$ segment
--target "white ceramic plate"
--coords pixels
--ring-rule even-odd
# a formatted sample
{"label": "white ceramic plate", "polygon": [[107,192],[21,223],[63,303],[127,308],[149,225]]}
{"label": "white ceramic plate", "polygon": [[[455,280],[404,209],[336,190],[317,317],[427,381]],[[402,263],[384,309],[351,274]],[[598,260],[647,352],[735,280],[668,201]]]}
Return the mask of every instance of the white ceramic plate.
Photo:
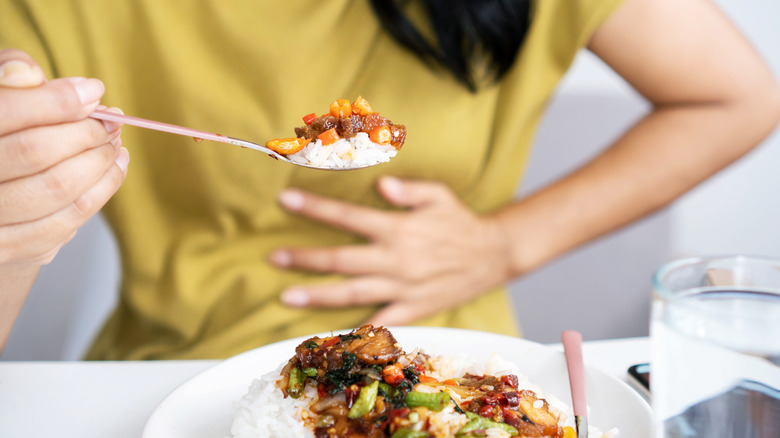
{"label": "white ceramic plate", "polygon": [[[253,379],[273,370],[293,356],[295,347],[306,338],[300,338],[279,342],[246,352],[221,362],[187,381],[165,398],[152,414],[144,429],[143,438],[228,438],[232,419],[233,403],[244,395]],[[565,360],[562,352],[522,339],[475,331],[441,328],[397,327],[390,330],[408,353],[416,346],[430,354],[465,354],[476,359],[488,358],[494,352],[517,364],[524,374],[547,393],[556,396],[570,406],[569,384]],[[647,403],[625,383],[604,372],[586,365],[586,383],[589,412],[589,423],[605,431],[615,427],[620,429],[621,437],[650,438],[651,412]]]}

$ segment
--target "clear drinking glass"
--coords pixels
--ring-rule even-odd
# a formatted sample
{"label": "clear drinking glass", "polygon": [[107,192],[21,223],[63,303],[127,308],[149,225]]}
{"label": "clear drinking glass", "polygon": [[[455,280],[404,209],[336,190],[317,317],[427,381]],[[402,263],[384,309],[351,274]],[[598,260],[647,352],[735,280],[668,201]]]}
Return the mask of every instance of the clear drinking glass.
{"label": "clear drinking glass", "polygon": [[682,260],[665,265],[657,271],[653,279],[654,294],[651,325],[652,353],[651,387],[657,437],[780,438],[780,260],[745,256],[725,256]]}

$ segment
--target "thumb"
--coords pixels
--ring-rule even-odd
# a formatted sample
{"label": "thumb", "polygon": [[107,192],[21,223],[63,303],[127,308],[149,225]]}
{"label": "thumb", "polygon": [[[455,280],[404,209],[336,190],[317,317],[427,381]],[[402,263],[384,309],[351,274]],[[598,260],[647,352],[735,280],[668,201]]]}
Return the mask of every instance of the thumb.
{"label": "thumb", "polygon": [[8,49],[0,51],[0,87],[23,88],[36,87],[42,84],[46,81],[45,74],[38,64],[26,53],[20,50],[14,49]]}
{"label": "thumb", "polygon": [[439,182],[402,180],[398,178],[386,176],[381,178],[378,183],[378,187],[380,192],[384,198],[396,206],[413,207],[420,207],[440,202],[451,201],[454,196],[447,186]]}

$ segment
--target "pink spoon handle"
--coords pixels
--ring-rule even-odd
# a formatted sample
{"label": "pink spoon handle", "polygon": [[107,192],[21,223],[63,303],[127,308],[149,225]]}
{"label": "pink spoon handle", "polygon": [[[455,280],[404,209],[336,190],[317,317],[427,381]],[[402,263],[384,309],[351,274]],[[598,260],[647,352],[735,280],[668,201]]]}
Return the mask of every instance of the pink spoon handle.
{"label": "pink spoon handle", "polygon": [[208,132],[150,120],[140,118],[101,110],[95,110],[90,117],[134,126],[149,129],[198,138],[221,142],[225,143],[228,137],[220,136],[216,134]]}
{"label": "pink spoon handle", "polygon": [[567,364],[572,396],[574,416],[580,416],[585,417],[587,412],[584,367],[581,345],[582,347],[582,337],[580,333],[572,330],[563,331],[562,338]]}
{"label": "pink spoon handle", "polygon": [[110,121],[143,128],[191,137],[199,139],[204,139],[223,143],[227,143],[245,147],[263,152],[274,157],[285,161],[289,161],[287,158],[280,155],[275,152],[260,145],[250,142],[213,133],[151,120],[100,110],[96,110],[90,114],[91,118]]}

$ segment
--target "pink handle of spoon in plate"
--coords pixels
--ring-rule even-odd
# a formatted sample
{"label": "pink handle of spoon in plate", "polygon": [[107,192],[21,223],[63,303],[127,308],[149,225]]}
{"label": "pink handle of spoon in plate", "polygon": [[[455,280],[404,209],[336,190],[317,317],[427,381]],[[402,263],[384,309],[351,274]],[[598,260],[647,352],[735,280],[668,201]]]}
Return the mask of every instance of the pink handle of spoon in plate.
{"label": "pink handle of spoon in plate", "polygon": [[582,352],[582,337],[579,332],[571,330],[563,331],[562,338],[567,365],[572,396],[573,409],[578,438],[587,438],[587,410],[584,367]]}

